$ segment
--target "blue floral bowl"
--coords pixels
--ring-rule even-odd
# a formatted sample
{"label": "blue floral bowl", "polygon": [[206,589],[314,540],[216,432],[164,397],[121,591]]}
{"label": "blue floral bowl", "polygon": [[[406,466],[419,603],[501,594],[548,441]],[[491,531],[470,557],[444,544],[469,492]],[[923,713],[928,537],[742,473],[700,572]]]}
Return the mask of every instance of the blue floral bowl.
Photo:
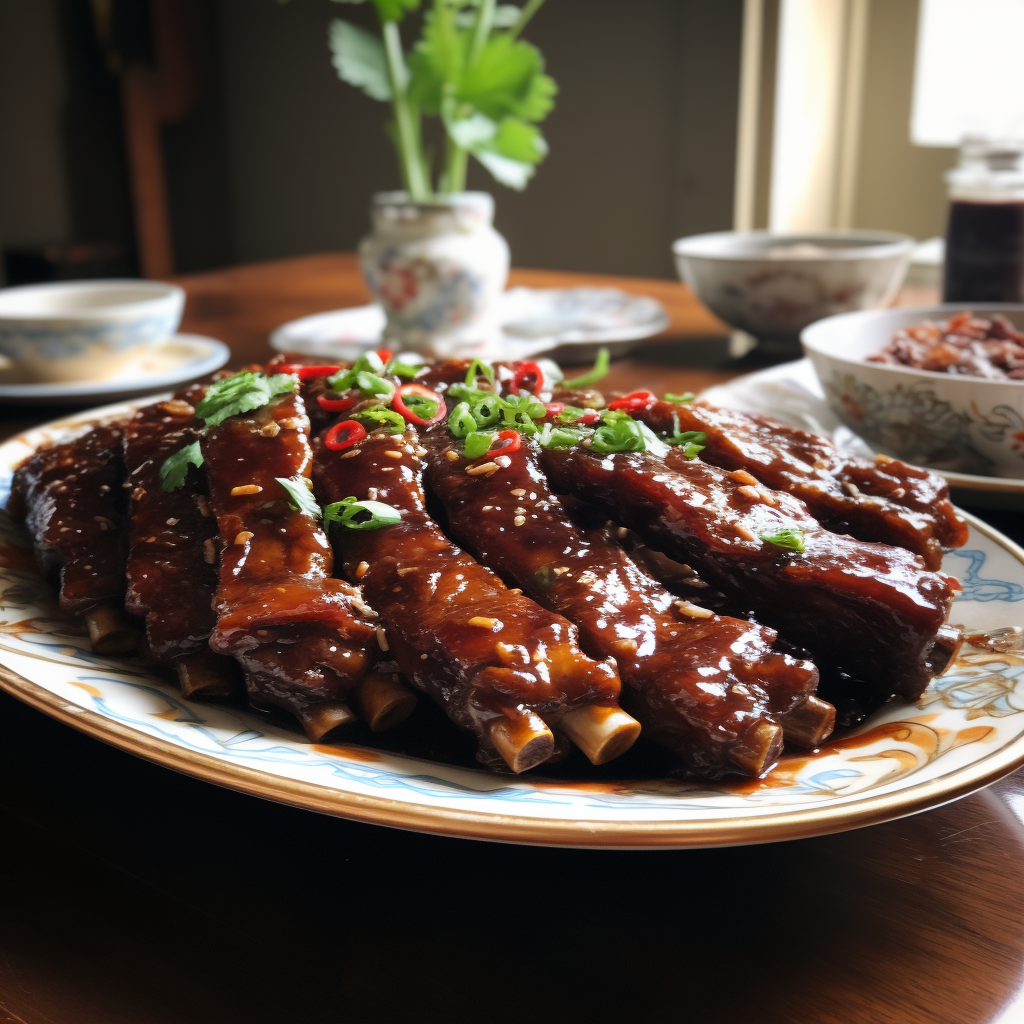
{"label": "blue floral bowl", "polygon": [[970,310],[984,318],[1000,312],[1019,328],[1024,328],[1024,304],[946,304],[849,313],[828,317],[809,326],[800,334],[804,350],[812,363],[831,407],[843,421],[874,447],[909,462],[945,470],[1024,479],[1024,381],[983,379],[866,361],[867,357],[886,347],[898,329],[927,321],[944,321],[960,310]]}
{"label": "blue floral bowl", "polygon": [[159,282],[132,280],[101,280],[31,285],[0,290],[0,354],[10,362],[3,379],[19,383],[101,380],[112,375],[143,347],[157,345],[172,336],[179,326],[184,304],[184,292],[179,287]]}

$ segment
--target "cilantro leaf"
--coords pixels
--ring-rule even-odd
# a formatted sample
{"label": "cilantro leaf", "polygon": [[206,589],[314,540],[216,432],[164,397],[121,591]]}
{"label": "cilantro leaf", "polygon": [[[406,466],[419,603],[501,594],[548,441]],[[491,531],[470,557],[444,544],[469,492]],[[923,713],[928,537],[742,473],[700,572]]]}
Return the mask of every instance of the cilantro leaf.
{"label": "cilantro leaf", "polygon": [[360,89],[370,98],[380,101],[388,101],[393,97],[384,48],[380,38],[360,27],[339,19],[333,19],[329,31],[329,45],[332,63],[340,79]]}
{"label": "cilantro leaf", "polygon": [[280,395],[295,392],[297,381],[292,375],[280,374],[269,377],[264,374],[244,371],[216,382],[209,387],[204,398],[196,406],[196,414],[210,426],[216,426],[232,416],[253,410],[269,404],[272,399]]}
{"label": "cilantro leaf", "polygon": [[803,553],[806,547],[804,534],[800,528],[794,527],[783,527],[772,534],[762,534],[761,539],[780,548],[793,551],[797,553]]}
{"label": "cilantro leaf", "polygon": [[172,492],[181,488],[184,484],[190,464],[200,468],[204,461],[199,440],[189,444],[167,458],[160,467],[159,474],[162,489],[167,492]]}
{"label": "cilantro leaf", "polygon": [[[420,4],[420,0],[371,0],[382,22],[393,21],[400,21],[406,12],[416,10]],[[334,0],[334,2],[357,4],[365,2],[365,0]]]}
{"label": "cilantro leaf", "polygon": [[288,494],[291,499],[289,505],[293,510],[308,515],[314,519],[321,519],[321,510],[310,490],[305,477],[300,475],[290,478],[275,478]]}

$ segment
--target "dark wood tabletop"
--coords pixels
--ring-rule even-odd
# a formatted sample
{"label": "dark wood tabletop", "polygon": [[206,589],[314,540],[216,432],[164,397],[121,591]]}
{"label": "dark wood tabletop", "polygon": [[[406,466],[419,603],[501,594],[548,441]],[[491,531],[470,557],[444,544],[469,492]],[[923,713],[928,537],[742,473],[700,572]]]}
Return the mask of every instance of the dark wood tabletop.
{"label": "dark wood tabletop", "polygon": [[[200,1024],[581,1021],[693,1022],[697,1024],[975,1024],[1024,1020],[1024,776],[1021,772],[959,802],[899,821],[820,838],[742,848],[672,852],[556,850],[437,838],[329,818],[221,789],[121,753],[0,694],[0,1024]],[[183,329],[225,339],[236,366],[268,356],[267,333],[286,319],[368,300],[351,255],[336,253],[181,277],[189,297]],[[614,365],[610,387],[695,391],[736,375],[719,324],[682,285],[671,282],[516,270],[512,285],[610,284],[661,299],[672,321],[665,334]],[[60,410],[4,410],[0,436],[59,414]],[[975,510],[996,526],[1024,540],[1018,515]]]}

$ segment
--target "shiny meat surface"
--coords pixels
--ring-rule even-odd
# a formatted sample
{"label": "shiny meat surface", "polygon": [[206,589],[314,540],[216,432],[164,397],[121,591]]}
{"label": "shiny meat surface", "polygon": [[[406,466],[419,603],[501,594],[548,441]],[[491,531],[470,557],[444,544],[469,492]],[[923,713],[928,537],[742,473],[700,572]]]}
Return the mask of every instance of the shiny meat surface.
{"label": "shiny meat surface", "polygon": [[[695,568],[706,581],[745,608],[751,608],[759,621],[778,630],[782,637],[809,650],[819,665],[832,665],[881,693],[915,700],[933,676],[944,668],[950,655],[937,640],[954,594],[954,581],[943,575],[925,570],[919,558],[903,549],[862,542],[822,528],[799,500],[784,492],[760,490],[701,460],[678,458],[671,468],[646,452],[598,456],[583,448],[545,451],[542,465],[555,488],[597,503],[608,515],[636,531],[654,547]],[[764,540],[785,528],[799,529],[806,547],[802,555]]]}
{"label": "shiny meat surface", "polygon": [[161,487],[160,469],[166,458],[198,439],[201,423],[195,416],[191,400],[198,401],[203,394],[200,388],[197,393],[184,392],[175,399],[142,408],[124,427],[124,451],[130,506],[127,610],[145,619],[145,653],[157,661],[168,661],[205,651],[215,618],[211,603],[217,583],[217,527],[207,501],[205,476],[192,466],[182,488],[169,492]]}
{"label": "shiny meat surface", "polygon": [[941,567],[942,547],[961,547],[967,540],[967,526],[951,504],[947,482],[935,474],[880,455],[874,462],[841,452],[827,439],[760,416],[710,406],[703,403],[679,404],[657,401],[635,414],[657,432],[673,432],[675,416],[680,431],[703,431],[707,438],[701,459],[727,470],[745,470],[769,487],[788,492],[802,500],[826,528],[862,539],[904,547],[922,556],[930,570]]}
{"label": "shiny meat surface", "polygon": [[496,767],[501,763],[491,744],[487,727],[497,718],[528,708],[556,727],[560,714],[588,703],[614,707],[621,687],[613,668],[580,652],[574,626],[520,593],[507,588],[499,578],[449,541],[426,510],[422,482],[424,451],[411,427],[406,436],[372,435],[346,451],[332,451],[319,442],[315,446],[314,478],[319,496],[327,504],[350,496],[381,501],[402,511],[402,522],[371,531],[334,527],[333,538],[348,577],[359,582],[367,600],[379,614],[390,653],[409,680],[433,698],[456,724],[478,735],[481,760]]}
{"label": "shiny meat surface", "polygon": [[[769,712],[785,713],[803,701],[818,683],[815,666],[771,651],[774,633],[754,623],[708,613],[688,602],[680,602],[653,580],[600,531],[582,532],[550,488],[538,464],[538,450],[529,441],[497,463],[468,462],[461,453],[462,445],[442,430],[428,433],[429,483],[444,505],[450,531],[478,557],[548,607],[566,616],[579,627],[582,643],[591,655],[615,659],[624,685],[623,706],[643,723],[644,735],[670,748],[691,768],[710,777],[748,766],[757,728]],[[466,472],[493,464],[491,472]],[[760,763],[755,775],[771,765]]]}
{"label": "shiny meat surface", "polygon": [[9,505],[10,515],[24,522],[32,538],[35,555],[44,572],[59,583],[61,609],[77,616],[104,602],[121,603],[125,588],[125,564],[127,553],[125,518],[124,470],[121,457],[122,425],[99,425],[72,442],[40,449],[15,471]]}
{"label": "shiny meat surface", "polygon": [[278,478],[292,479],[302,487],[312,471],[307,419],[297,396],[287,395],[251,413],[235,416],[209,430],[202,444],[212,508],[217,519],[221,549],[219,584],[213,606],[218,619],[210,643],[215,652],[235,655],[247,673],[247,684],[254,699],[283,707],[301,717],[316,702],[339,699],[367,669],[376,631],[364,613],[357,589],[332,577],[333,557],[324,532],[312,516],[296,510]]}

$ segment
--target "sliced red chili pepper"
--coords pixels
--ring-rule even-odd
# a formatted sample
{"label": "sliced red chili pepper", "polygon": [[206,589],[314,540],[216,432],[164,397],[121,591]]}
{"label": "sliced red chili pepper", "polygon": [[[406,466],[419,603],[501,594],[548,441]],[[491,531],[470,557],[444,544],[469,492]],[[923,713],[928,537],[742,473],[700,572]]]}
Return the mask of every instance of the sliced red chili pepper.
{"label": "sliced red chili pepper", "polygon": [[585,425],[592,425],[598,422],[601,418],[600,413],[594,410],[588,410],[581,415],[575,422]]}
{"label": "sliced red chili pepper", "polygon": [[644,408],[656,399],[654,394],[647,390],[642,390],[631,393],[608,403],[608,410],[621,410],[634,411]]}
{"label": "sliced red chili pepper", "polygon": [[303,366],[298,369],[298,375],[300,380],[306,380],[314,378],[332,376],[337,373],[340,368],[339,366],[327,366]]}
{"label": "sliced red chili pepper", "polygon": [[[520,364],[514,373],[511,383],[512,393],[517,393],[522,390],[527,390],[536,395],[541,391],[544,381],[543,371],[535,361],[528,361]],[[526,387],[526,381],[532,377],[534,382],[531,387]]]}
{"label": "sliced red chili pepper", "polygon": [[393,357],[393,351],[389,349],[384,348],[376,350],[376,354],[383,364],[387,364]]}
{"label": "sliced red chili pepper", "polygon": [[519,431],[512,429],[500,431],[495,438],[495,442],[486,454],[507,454],[520,450],[522,443],[522,437]]}
{"label": "sliced red chili pepper", "polygon": [[[367,431],[363,425],[354,420],[349,420],[333,425],[324,436],[324,443],[327,448],[336,451],[348,448],[356,444],[367,436]],[[345,435],[339,439],[341,434]]]}
{"label": "sliced red chili pepper", "polygon": [[355,396],[347,396],[335,399],[329,397],[324,395],[317,395],[317,401],[320,407],[326,411],[331,412],[341,412],[346,411],[354,406],[359,399]]}
{"label": "sliced red chili pepper", "polygon": [[[441,421],[446,416],[446,408],[442,396],[420,384],[414,382],[402,385],[397,388],[392,399],[392,407],[404,417],[407,421],[419,426],[429,426]],[[428,419],[423,418],[409,408],[404,401],[404,397],[414,395],[435,402],[437,406],[435,413]]]}
{"label": "sliced red chili pepper", "polygon": [[274,366],[272,363],[269,368],[273,369],[276,373],[298,375],[305,367],[301,364],[292,364],[285,363]]}
{"label": "sliced red chili pepper", "polygon": [[560,402],[553,402],[549,403],[545,403],[545,408],[546,412],[545,419],[551,419],[561,412],[565,410],[565,404]]}

